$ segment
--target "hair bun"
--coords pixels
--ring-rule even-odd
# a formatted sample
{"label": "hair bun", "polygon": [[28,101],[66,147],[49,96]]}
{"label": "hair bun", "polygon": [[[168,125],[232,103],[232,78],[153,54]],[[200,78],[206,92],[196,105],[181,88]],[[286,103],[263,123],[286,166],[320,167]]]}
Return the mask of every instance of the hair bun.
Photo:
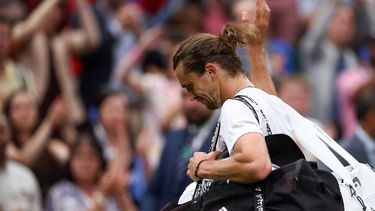
{"label": "hair bun", "polygon": [[[231,48],[235,49],[238,45],[239,44],[238,27],[236,27],[236,24],[232,23],[227,23],[220,33],[218,37],[220,41],[224,42],[223,43]],[[244,44],[243,42],[242,44]]]}

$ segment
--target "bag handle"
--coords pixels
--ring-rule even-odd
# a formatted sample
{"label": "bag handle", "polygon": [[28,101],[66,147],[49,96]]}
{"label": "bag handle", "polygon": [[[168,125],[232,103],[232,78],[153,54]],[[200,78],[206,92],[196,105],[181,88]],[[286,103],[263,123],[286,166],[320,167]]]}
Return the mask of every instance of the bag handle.
{"label": "bag handle", "polygon": [[256,111],[252,105],[253,104],[258,108],[266,124],[267,135],[272,135],[272,132],[266,116],[265,115],[262,109],[259,107],[257,102],[252,98],[248,96],[244,95],[236,95],[236,96],[232,98],[232,99],[240,101],[246,105],[252,112],[258,123],[261,129],[260,122],[258,115]]}

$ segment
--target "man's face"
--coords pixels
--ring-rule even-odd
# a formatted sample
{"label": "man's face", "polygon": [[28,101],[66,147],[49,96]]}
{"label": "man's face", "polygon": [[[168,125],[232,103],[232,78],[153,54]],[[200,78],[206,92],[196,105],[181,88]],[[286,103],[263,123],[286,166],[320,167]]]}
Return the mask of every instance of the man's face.
{"label": "man's face", "polygon": [[176,69],[176,75],[179,80],[182,87],[186,89],[189,96],[194,100],[196,100],[204,104],[208,109],[213,110],[219,108],[221,105],[221,100],[219,92],[219,88],[216,81],[210,74],[207,69],[203,75],[199,75],[196,73],[192,72],[185,74],[184,71],[183,66],[180,62]]}
{"label": "man's face", "polygon": [[212,111],[208,109],[205,105],[197,101],[191,99],[186,90],[183,90],[182,96],[183,100],[183,110],[185,115],[187,119],[190,124],[200,125],[204,123],[211,116],[212,112]]}

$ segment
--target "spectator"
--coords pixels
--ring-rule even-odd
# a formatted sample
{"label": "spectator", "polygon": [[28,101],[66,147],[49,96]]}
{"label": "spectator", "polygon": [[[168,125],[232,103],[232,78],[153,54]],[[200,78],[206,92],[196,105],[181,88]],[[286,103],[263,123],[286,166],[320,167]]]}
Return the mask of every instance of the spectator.
{"label": "spectator", "polygon": [[5,117],[2,113],[0,116],[0,210],[8,211],[13,210],[18,210],[41,211],[41,199],[39,187],[36,178],[28,168],[14,161],[7,159],[6,154],[7,145],[10,140],[10,131]]}
{"label": "spectator", "polygon": [[72,155],[67,167],[68,176],[67,180],[61,181],[52,187],[49,192],[45,208],[46,211],[68,211],[72,210],[89,211],[95,211],[104,210],[108,211],[125,210],[137,210],[128,195],[124,191],[127,185],[126,176],[122,172],[115,169],[113,164],[106,172],[106,162],[103,155],[103,151],[99,143],[94,137],[88,133],[81,133],[77,141],[72,149]]}
{"label": "spectator", "polygon": [[[68,53],[85,54],[96,48],[100,43],[100,36],[98,26],[93,14],[86,0],[75,0],[80,21],[82,26],[78,29],[70,30],[64,30],[64,19],[67,19],[64,12],[65,4],[63,3],[54,6],[53,8],[48,14],[51,21],[44,26],[43,31],[47,37],[47,49],[50,53],[49,57],[49,76],[50,74],[48,89],[44,99],[41,105],[41,109],[48,108],[51,103],[60,93],[68,99],[74,99],[71,97],[67,97],[74,95],[68,93],[73,88],[67,87],[71,83],[64,83],[63,74],[71,74],[65,72],[56,62],[58,56],[55,52],[59,52],[59,46],[65,46]],[[75,117],[77,122],[82,122],[84,118],[81,111],[80,116]],[[69,109],[75,110],[80,105],[75,105],[76,106]],[[73,105],[67,104],[68,107]]]}
{"label": "spectator", "polygon": [[62,126],[64,113],[63,101],[56,101],[48,111],[48,116],[39,123],[37,107],[35,100],[28,93],[23,90],[19,90],[12,94],[7,100],[4,108],[5,114],[9,120],[9,124],[11,129],[11,136],[12,142],[7,145],[7,154],[10,158],[20,162],[31,168],[38,179],[42,189],[42,193],[46,193],[48,189],[53,183],[62,178],[62,173],[63,167],[69,157],[69,149],[67,143],[60,139],[52,137],[52,134],[55,129],[58,129]]}
{"label": "spectator", "polygon": [[[180,88],[176,80],[169,78],[166,59],[164,55],[158,50],[150,48],[159,39],[164,29],[158,27],[150,29],[141,36],[136,48],[133,49],[134,54],[128,55],[127,59],[119,72],[119,76],[125,84],[132,88],[144,101],[144,120],[145,124],[143,134],[149,137],[141,139],[148,143],[142,144],[148,148],[146,151],[147,159],[153,169],[157,166],[161,151],[164,143],[162,133],[172,128],[182,127],[184,123],[178,115],[172,120],[166,121],[172,108],[180,108],[181,103],[180,94]],[[144,52],[144,57],[142,65],[143,74],[136,73],[134,69],[140,63],[140,57]]]}
{"label": "spectator", "polygon": [[[368,36],[365,43],[368,50],[368,59],[367,64],[351,70],[352,71],[346,71],[339,75],[336,81],[336,87],[338,96],[338,100],[340,107],[339,114],[340,120],[340,125],[343,131],[343,137],[347,138],[353,135],[358,123],[355,113],[355,105],[352,99],[356,90],[361,86],[367,83],[373,76],[375,72],[375,34],[373,34]],[[375,26],[375,18],[372,19],[372,21]]]}
{"label": "spectator", "polygon": [[[48,77],[49,76],[48,71],[48,51],[46,51],[46,39],[45,34],[41,32],[43,27],[48,19],[47,16],[49,12],[60,0],[45,1],[33,10],[28,17],[25,2],[21,0],[3,0],[2,11],[3,15],[12,20],[11,36],[10,55],[27,69],[31,71],[35,77],[36,83],[36,99],[39,104],[42,101],[46,91],[49,82]],[[15,8],[16,13],[12,13],[12,8]]]}
{"label": "spectator", "polygon": [[119,92],[113,91],[104,92],[99,104],[99,121],[95,126],[95,133],[99,140],[104,150],[104,157],[106,161],[110,162],[120,155],[122,160],[121,168],[119,167],[129,175],[129,190],[130,194],[136,203],[139,203],[146,190],[147,176],[149,173],[148,167],[139,151],[136,151],[135,137],[130,137],[131,132],[130,131],[131,122],[128,122],[129,114],[127,98]]}
{"label": "spectator", "polygon": [[318,12],[319,4],[323,1],[321,0],[298,0],[297,7],[298,17],[299,21],[300,29],[301,34],[305,33],[306,29],[310,27],[311,21],[312,23],[314,19],[317,12]]}
{"label": "spectator", "polygon": [[348,5],[334,3],[330,1],[326,1],[321,6],[314,22],[310,27],[303,38],[301,45],[301,57],[307,77],[310,81],[312,88],[313,103],[312,108],[312,116],[316,118],[326,125],[338,122],[337,116],[338,106],[336,98],[336,91],[334,83],[339,73],[349,68],[357,66],[357,59],[355,53],[350,49],[350,45],[353,40],[355,29],[355,18],[353,8]]}
{"label": "spectator", "polygon": [[282,78],[278,83],[277,91],[278,97],[293,108],[302,115],[306,117],[310,115],[311,101],[311,95],[310,84],[308,80],[304,76],[296,75],[292,75],[290,76],[286,76]]}
{"label": "spectator", "polygon": [[[98,29],[97,35],[100,37],[98,45],[91,52],[83,54],[79,54],[80,62],[82,68],[80,78],[79,93],[82,98],[85,108],[89,113],[92,111],[96,111],[96,103],[100,97],[101,91],[107,86],[113,71],[120,62],[119,58],[123,56],[121,53],[117,55],[121,50],[117,47],[125,45],[125,53],[131,47],[135,39],[133,34],[126,31],[122,28],[122,24],[116,15],[121,12],[125,2],[121,0],[99,0],[92,6],[92,10]],[[76,16],[73,16],[71,24],[73,29],[78,29],[84,26],[84,22],[78,20]],[[95,116],[91,118],[95,121]]]}
{"label": "spectator", "polygon": [[[282,77],[279,82],[277,91],[278,97],[294,109],[303,116],[307,118],[315,123],[320,126],[323,125],[319,121],[315,119],[310,117],[311,99],[311,89],[309,81],[304,77],[300,75],[293,75],[289,76]],[[303,152],[307,160],[318,161],[309,151],[303,149]]]}
{"label": "spectator", "polygon": [[148,192],[142,204],[142,210],[148,211],[159,210],[169,201],[177,201],[187,185],[191,182],[190,178],[186,175],[188,159],[191,157],[193,152],[198,151],[208,151],[218,117],[218,113],[209,110],[202,104],[196,101],[192,101],[185,91],[183,93],[183,111],[188,121],[188,125],[185,128],[177,130],[173,130],[166,134],[166,141],[159,165],[148,188]]}
{"label": "spectator", "polygon": [[344,148],[360,162],[364,163],[368,163],[374,166],[375,164],[375,123],[375,86],[374,86],[357,93],[356,101],[356,115],[359,123],[355,131],[354,135],[342,141],[342,144]]}
{"label": "spectator", "polygon": [[11,30],[10,23],[6,17],[2,17],[0,13],[0,110],[3,105],[3,101],[13,92],[18,89],[24,88],[34,95],[36,95],[36,91],[34,77],[32,73],[15,62],[9,57],[9,48],[11,44]]}
{"label": "spectator", "polygon": [[[87,4],[86,0],[75,0],[80,18],[82,22],[82,28],[75,30],[65,30],[65,19],[67,18],[64,13],[65,5],[64,1],[59,0],[41,1],[39,4],[26,19],[17,21],[12,30],[12,52],[17,59],[35,74],[37,81],[37,90],[38,96],[37,101],[41,108],[40,113],[43,118],[45,116],[45,112],[49,106],[60,93],[61,88],[63,96],[67,94],[67,90],[66,86],[72,83],[64,83],[63,79],[60,79],[61,71],[58,72],[55,62],[56,56],[56,43],[62,42],[69,52],[80,53],[86,53],[97,46],[100,41],[99,33],[96,24],[95,20]],[[71,106],[69,103],[67,106]]]}

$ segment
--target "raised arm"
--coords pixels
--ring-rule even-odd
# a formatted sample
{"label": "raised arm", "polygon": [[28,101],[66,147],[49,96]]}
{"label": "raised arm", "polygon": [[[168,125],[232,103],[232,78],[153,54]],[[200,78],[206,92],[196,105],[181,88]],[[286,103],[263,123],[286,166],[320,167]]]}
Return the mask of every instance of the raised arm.
{"label": "raised arm", "polygon": [[[256,0],[256,14],[254,22],[255,27],[258,29],[256,34],[255,39],[251,40],[248,45],[248,55],[250,66],[250,72],[251,80],[255,86],[263,90],[272,95],[276,95],[276,91],[268,69],[266,64],[265,57],[265,49],[264,44],[266,37],[270,16],[270,10],[265,0]],[[244,12],[242,17],[243,21],[250,24],[251,23],[249,15],[247,12]]]}
{"label": "raised arm", "polygon": [[372,33],[375,33],[375,12],[374,14],[375,8],[375,1],[369,0],[365,0],[365,10],[367,14],[370,24],[370,27],[369,27]]}
{"label": "raised arm", "polygon": [[62,102],[55,102],[51,108],[48,115],[41,124],[36,131],[27,142],[20,150],[13,145],[8,145],[7,150],[7,156],[24,164],[30,167],[35,163],[49,142],[52,133],[54,128],[61,122],[62,118],[62,114],[63,106]]}
{"label": "raised arm", "polygon": [[64,32],[62,37],[63,37],[65,44],[70,52],[76,53],[78,54],[86,52],[96,47],[100,44],[101,40],[100,32],[98,24],[92,10],[86,0],[75,0],[77,7],[81,28],[76,30]]}
{"label": "raised arm", "polygon": [[153,28],[149,29],[142,34],[137,44],[130,52],[126,57],[123,63],[119,66],[120,70],[118,71],[117,72],[117,77],[120,78],[123,83],[129,86],[135,91],[141,94],[142,90],[139,80],[131,75],[131,70],[138,64],[141,57],[144,52],[152,45],[156,42],[163,32],[163,28],[161,27],[155,27]]}
{"label": "raised arm", "polygon": [[330,20],[330,18],[334,12],[338,0],[328,0],[320,2],[322,3],[317,10],[318,11],[314,17],[312,23],[311,23],[301,41],[301,46],[302,60],[306,66],[312,65],[313,61],[312,60],[313,56],[319,49],[319,43],[321,43],[326,31],[327,26]]}
{"label": "raised arm", "polygon": [[14,46],[16,50],[17,49],[26,41],[31,38],[33,34],[40,30],[48,20],[47,16],[48,16],[49,11],[61,1],[62,0],[45,0],[24,20],[14,26],[12,33],[12,46]]}
{"label": "raised arm", "polygon": [[62,37],[55,37],[52,43],[52,47],[54,51],[54,61],[56,65],[56,73],[59,83],[61,87],[63,96],[66,101],[66,105],[69,110],[75,112],[71,112],[69,118],[70,122],[76,124],[82,123],[85,119],[85,110],[81,99],[78,93],[78,88],[74,77],[73,76],[70,64],[70,56],[67,45],[66,46],[65,41]]}

